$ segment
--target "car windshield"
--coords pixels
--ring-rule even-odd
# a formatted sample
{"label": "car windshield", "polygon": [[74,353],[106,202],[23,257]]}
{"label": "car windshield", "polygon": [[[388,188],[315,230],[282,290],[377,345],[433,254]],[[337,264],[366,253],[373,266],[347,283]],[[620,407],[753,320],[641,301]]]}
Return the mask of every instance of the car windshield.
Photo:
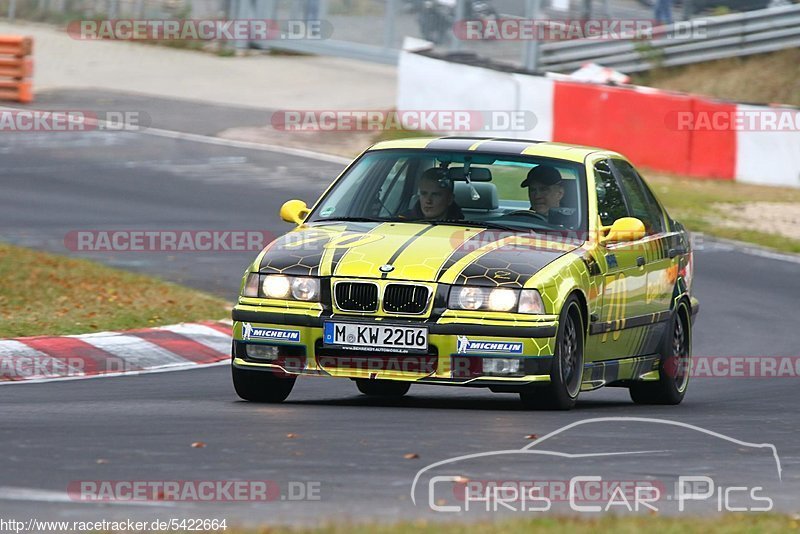
{"label": "car windshield", "polygon": [[581,164],[564,160],[496,154],[418,150],[380,150],[367,153],[358,160],[325,196],[308,218],[307,222],[340,221],[383,221],[443,223],[540,232],[586,229],[585,173]]}

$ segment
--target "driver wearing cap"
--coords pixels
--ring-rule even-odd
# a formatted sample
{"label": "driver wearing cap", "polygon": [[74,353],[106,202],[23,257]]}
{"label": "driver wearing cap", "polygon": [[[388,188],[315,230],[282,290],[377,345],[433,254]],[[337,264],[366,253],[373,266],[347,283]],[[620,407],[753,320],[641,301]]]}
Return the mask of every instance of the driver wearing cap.
{"label": "driver wearing cap", "polygon": [[549,216],[551,210],[560,208],[560,203],[564,195],[564,184],[560,173],[556,168],[546,165],[539,165],[529,171],[527,176],[521,184],[521,187],[528,187],[528,194],[531,206],[530,210],[547,217]]}
{"label": "driver wearing cap", "polygon": [[528,187],[528,193],[531,209],[526,213],[532,213],[543,218],[556,227],[573,228],[578,224],[576,207],[562,207],[561,204],[564,198],[566,184],[558,168],[543,164],[535,167],[529,171],[525,180],[521,183],[521,187]]}

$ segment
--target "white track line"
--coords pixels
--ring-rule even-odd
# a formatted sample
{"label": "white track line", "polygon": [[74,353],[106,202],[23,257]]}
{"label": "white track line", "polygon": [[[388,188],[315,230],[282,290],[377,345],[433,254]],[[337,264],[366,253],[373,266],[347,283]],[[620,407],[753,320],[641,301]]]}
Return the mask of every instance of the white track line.
{"label": "white track line", "polygon": [[308,158],[331,163],[346,165],[350,163],[353,159],[309,150],[287,147],[277,145],[235,140],[203,135],[180,132],[155,128],[146,128],[136,133],[174,139],[190,141],[214,145],[272,152]]}
{"label": "white track line", "polygon": [[[119,132],[144,134],[158,137],[190,141],[221,146],[271,152],[309,158],[327,162],[345,165],[349,164],[353,159],[310,150],[301,149],[269,144],[228,139],[217,137],[148,127],[140,130],[131,131],[119,130]],[[27,108],[8,106],[0,106],[0,111],[50,111],[48,110],[36,110]],[[87,117],[83,119],[87,125],[95,126],[99,124],[108,125],[107,121]],[[113,129],[101,131],[116,133]]]}

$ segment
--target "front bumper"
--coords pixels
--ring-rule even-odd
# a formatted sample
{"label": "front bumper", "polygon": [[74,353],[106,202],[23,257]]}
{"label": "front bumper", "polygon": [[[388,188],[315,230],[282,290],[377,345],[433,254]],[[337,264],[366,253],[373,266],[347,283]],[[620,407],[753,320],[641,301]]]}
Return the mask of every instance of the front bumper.
{"label": "front bumper", "polygon": [[[502,386],[549,382],[557,327],[557,316],[543,316],[534,321],[522,322],[511,320],[468,318],[444,314],[436,320],[412,320],[366,317],[338,316],[322,317],[319,310],[273,309],[240,304],[233,310],[233,366],[245,369],[279,372],[291,375],[300,375],[397,380],[436,384],[471,386]],[[325,321],[338,321],[372,324],[395,324],[401,326],[424,326],[428,328],[428,353],[412,354],[332,348],[323,344],[323,329]],[[484,353],[459,349],[459,336],[473,341],[516,343],[517,351]],[[484,373],[482,361],[487,358],[519,359],[519,370],[504,374]],[[253,339],[253,331],[260,333],[266,332],[275,339]],[[250,345],[258,345],[260,349],[248,351]],[[271,355],[265,358],[263,353],[272,351]]]}

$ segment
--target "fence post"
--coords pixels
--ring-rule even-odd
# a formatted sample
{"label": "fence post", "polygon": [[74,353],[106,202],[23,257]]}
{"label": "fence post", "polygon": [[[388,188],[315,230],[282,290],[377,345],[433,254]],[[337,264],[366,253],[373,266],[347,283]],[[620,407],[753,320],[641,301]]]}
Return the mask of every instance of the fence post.
{"label": "fence post", "polygon": [[456,5],[455,18],[449,28],[447,28],[448,32],[451,51],[457,51],[462,49],[463,44],[460,39],[457,38],[454,28],[457,22],[463,22],[467,17],[467,2],[472,0],[458,0]]}
{"label": "fence post", "polygon": [[[527,41],[524,46],[523,63],[525,70],[536,73],[539,69],[540,57],[540,45],[538,35],[534,35],[534,38]],[[525,11],[525,19],[534,21],[534,23],[538,22],[538,17],[541,10],[541,0],[526,0]]]}
{"label": "fence post", "polygon": [[383,45],[386,50],[393,48],[395,37],[395,29],[397,9],[397,5],[396,0],[386,0],[385,6],[384,23],[384,41]]}
{"label": "fence post", "polygon": [[15,22],[16,8],[16,0],[10,0],[8,8],[8,18],[11,22]]}

